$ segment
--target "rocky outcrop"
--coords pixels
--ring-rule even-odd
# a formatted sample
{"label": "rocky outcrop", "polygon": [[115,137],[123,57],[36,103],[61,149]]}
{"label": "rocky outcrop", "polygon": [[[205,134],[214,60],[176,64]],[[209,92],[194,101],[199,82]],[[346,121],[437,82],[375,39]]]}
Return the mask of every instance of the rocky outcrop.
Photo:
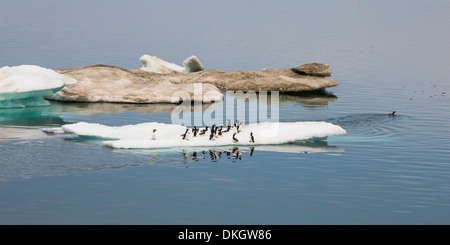
{"label": "rocky outcrop", "polygon": [[201,87],[193,83],[181,83],[175,74],[159,74],[142,70],[130,70],[114,66],[100,65],[93,65],[79,68],[58,70],[57,72],[73,78],[78,81],[77,85],[63,88],[57,93],[46,97],[47,99],[61,101],[100,102],[144,103],[178,103],[183,100],[201,101],[205,102],[218,101],[223,99],[223,93],[216,87],[210,84],[200,84]]}
{"label": "rocky outcrop", "polygon": [[[314,91],[339,85],[333,80],[324,77],[332,75],[327,64],[310,63],[291,69],[265,69],[258,71],[224,71],[212,69],[204,71],[204,67],[194,55],[184,61],[184,68],[160,59],[154,56],[144,55],[140,59],[143,64],[142,69],[126,69],[118,67],[105,65],[98,65],[69,69],[58,70],[57,72],[73,78],[79,81],[77,85],[66,87],[57,93],[45,98],[62,101],[111,102],[142,103],[176,103],[187,99],[205,102],[217,101],[223,99],[223,93],[219,90],[248,91],[269,91],[292,92]],[[197,92],[201,83],[201,91]]]}
{"label": "rocky outcrop", "polygon": [[327,77],[331,76],[331,71],[329,70],[329,66],[328,64],[314,63],[308,63],[295,68],[292,68],[293,71],[301,75],[307,75],[323,77]]}
{"label": "rocky outcrop", "polygon": [[182,76],[178,76],[179,82],[186,83],[191,83],[195,82],[208,83],[212,84],[224,90],[245,91],[270,91],[291,92],[310,91],[322,89],[339,85],[333,80],[318,76],[304,75],[299,74],[290,69],[265,69],[258,71],[231,71],[227,72],[219,70],[207,70],[199,72],[185,74]]}

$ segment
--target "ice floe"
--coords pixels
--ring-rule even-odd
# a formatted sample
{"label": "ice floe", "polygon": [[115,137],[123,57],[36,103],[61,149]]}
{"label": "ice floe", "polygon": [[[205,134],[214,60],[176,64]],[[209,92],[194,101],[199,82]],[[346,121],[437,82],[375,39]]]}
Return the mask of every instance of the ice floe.
{"label": "ice floe", "polygon": [[0,68],[0,108],[8,108],[34,106],[40,106],[49,105],[49,102],[43,99],[43,96],[48,96],[58,91],[68,85],[74,85],[77,83],[76,79],[61,74],[49,69],[33,65],[7,66]]}
{"label": "ice floe", "polygon": [[[210,139],[211,128],[203,135],[193,136],[192,129],[179,125],[159,123],[155,122],[121,126],[109,126],[93,123],[79,122],[81,123],[70,124],[62,126],[62,130],[66,133],[75,134],[82,137],[97,137],[103,140],[103,144],[112,148],[133,149],[150,149],[180,147],[206,146],[247,145],[273,145],[282,144],[314,138],[323,138],[328,136],[346,134],[345,130],[339,126],[325,122],[266,122],[255,124],[244,125],[241,131],[234,136],[239,140],[236,144],[231,140],[234,133],[233,127],[229,132],[223,133],[219,136]],[[183,140],[181,135],[185,133],[188,128],[189,135],[188,140]],[[252,131],[256,142],[254,143],[249,142],[249,136]],[[151,140],[153,129],[156,129],[156,140]]]}
{"label": "ice floe", "polygon": [[193,55],[187,58],[183,63],[183,67],[177,65],[173,63],[168,62],[159,58],[155,56],[147,55],[142,55],[139,59],[142,64],[141,70],[164,74],[177,73],[184,73],[195,72],[204,70],[204,66],[200,62],[197,57]]}

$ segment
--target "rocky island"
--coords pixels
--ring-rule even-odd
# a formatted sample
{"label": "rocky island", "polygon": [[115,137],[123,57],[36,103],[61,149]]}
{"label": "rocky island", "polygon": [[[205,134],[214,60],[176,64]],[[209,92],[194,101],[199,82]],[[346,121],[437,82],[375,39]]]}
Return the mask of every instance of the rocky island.
{"label": "rocky island", "polygon": [[[54,100],[67,101],[114,102],[139,103],[177,103],[183,99],[198,100],[209,102],[223,99],[223,91],[229,90],[238,91],[265,91],[298,92],[319,90],[339,85],[333,80],[325,77],[331,76],[328,64],[310,63],[294,68],[280,69],[265,69],[257,71],[224,71],[215,69],[205,70],[203,66],[194,55],[184,61],[184,67],[162,60],[155,56],[143,55],[140,59],[143,66],[139,69],[127,69],[119,67],[106,65],[96,65],[69,69],[57,70],[57,72],[77,80],[77,84],[63,89],[57,93],[46,98]],[[194,97],[194,84],[202,83],[202,97]]]}
{"label": "rocky island", "polygon": [[[138,69],[129,69],[108,65],[94,65],[53,71],[49,69],[33,66],[5,67],[0,70],[0,101],[9,107],[14,107],[18,99],[29,96],[31,99],[26,98],[27,104],[32,104],[28,101],[44,97],[49,100],[77,102],[106,102],[129,103],[179,103],[184,100],[199,101],[207,103],[223,100],[224,91],[267,91],[294,92],[315,91],[338,85],[335,81],[326,77],[332,76],[328,64],[310,63],[294,68],[276,69],[264,69],[257,71],[225,71],[214,69],[206,70],[197,57],[192,56],[183,61],[183,67],[163,60],[155,56],[144,55],[139,58],[143,66]],[[61,80],[58,84],[51,88],[51,93],[41,92],[42,88],[34,88],[39,84],[49,84],[49,80],[42,81],[43,76]],[[14,84],[15,87],[26,88],[26,94],[21,90],[15,93],[7,89],[6,84]],[[40,75],[36,78],[37,69]],[[32,82],[33,86],[27,86]]]}

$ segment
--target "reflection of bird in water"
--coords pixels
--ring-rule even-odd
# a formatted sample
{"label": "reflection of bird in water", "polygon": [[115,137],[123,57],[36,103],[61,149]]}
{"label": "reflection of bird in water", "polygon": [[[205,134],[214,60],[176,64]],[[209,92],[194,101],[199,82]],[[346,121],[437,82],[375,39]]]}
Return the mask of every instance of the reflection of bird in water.
{"label": "reflection of bird in water", "polygon": [[189,155],[190,155],[188,151],[187,150],[183,150],[182,153],[182,154],[187,161]]}
{"label": "reflection of bird in water", "polygon": [[210,150],[210,155],[212,160],[216,160],[218,157],[218,155],[216,151],[214,150]]}
{"label": "reflection of bird in water", "polygon": [[394,116],[395,116],[396,111],[391,112],[393,113],[389,113],[389,116],[393,117]]}
{"label": "reflection of bird in water", "polygon": [[235,123],[233,129],[235,134],[236,134],[240,131],[238,131],[238,127],[237,123]]}
{"label": "reflection of bird in water", "polygon": [[242,153],[238,150],[240,149],[236,147],[232,149],[233,159],[241,159]]}
{"label": "reflection of bird in water", "polygon": [[158,130],[154,129],[152,133],[152,137],[151,140],[156,140],[156,131]]}
{"label": "reflection of bird in water", "polygon": [[152,156],[151,159],[152,165],[155,165],[156,163],[156,156],[155,152],[152,152],[151,155]]}
{"label": "reflection of bird in water", "polygon": [[249,151],[249,155],[252,156],[254,151],[254,147],[251,147]]}

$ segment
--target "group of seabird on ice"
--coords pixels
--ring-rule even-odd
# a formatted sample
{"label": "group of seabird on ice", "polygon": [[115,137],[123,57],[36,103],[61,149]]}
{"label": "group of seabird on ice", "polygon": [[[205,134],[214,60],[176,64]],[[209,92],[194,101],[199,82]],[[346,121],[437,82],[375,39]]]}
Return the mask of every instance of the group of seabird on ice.
{"label": "group of seabird on ice", "polygon": [[[219,129],[215,124],[211,127],[209,138],[209,140],[214,140],[220,136],[221,136],[226,133],[227,133],[231,130],[233,130],[232,140],[234,143],[238,143],[239,141],[235,136],[237,135],[236,134],[240,133],[242,129],[242,122],[237,121],[235,122],[233,127],[232,127],[229,119],[227,119],[228,122],[227,127],[224,131],[222,125]],[[191,132],[189,132],[189,129],[186,129],[185,133],[180,135],[183,141],[184,140],[189,140],[190,135],[192,132],[193,137],[197,137],[197,135],[201,136],[206,135],[209,129],[209,126],[207,126],[203,129],[201,130],[195,126],[191,129]],[[249,138],[249,142],[251,143],[255,143],[253,132],[250,132]],[[151,140],[156,140],[156,129],[154,129],[152,133],[152,137]]]}

